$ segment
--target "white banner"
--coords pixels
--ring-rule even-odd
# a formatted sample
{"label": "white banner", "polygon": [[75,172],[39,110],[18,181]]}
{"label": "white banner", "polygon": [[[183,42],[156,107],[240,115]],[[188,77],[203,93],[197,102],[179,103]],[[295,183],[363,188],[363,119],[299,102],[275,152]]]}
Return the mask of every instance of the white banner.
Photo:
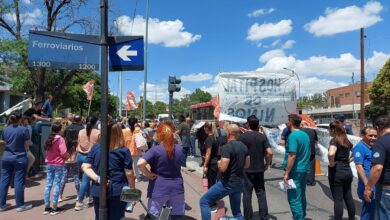
{"label": "white banner", "polygon": [[296,102],[295,81],[293,76],[282,73],[248,72],[232,72],[228,73],[222,73],[218,75],[218,91],[220,98],[220,113],[244,119],[251,115],[255,115],[259,118],[261,125],[274,125],[286,123],[288,114],[296,112]]}

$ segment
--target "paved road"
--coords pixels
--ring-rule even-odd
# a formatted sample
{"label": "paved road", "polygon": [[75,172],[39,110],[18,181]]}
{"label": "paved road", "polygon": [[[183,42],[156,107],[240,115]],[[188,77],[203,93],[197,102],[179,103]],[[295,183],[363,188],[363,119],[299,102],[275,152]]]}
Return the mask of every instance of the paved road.
{"label": "paved road", "polygon": [[[66,211],[56,216],[44,216],[42,213],[44,208],[43,201],[44,179],[33,179],[28,181],[28,186],[25,192],[25,201],[34,205],[33,209],[22,213],[18,213],[13,209],[0,213],[0,220],[22,220],[26,219],[33,220],[37,219],[80,220],[86,219],[87,220],[94,219],[93,207],[77,212],[73,210],[75,195],[75,191],[72,183],[68,183],[65,190],[66,201],[62,202],[61,205]],[[270,169],[265,175],[269,211],[273,219],[291,219],[291,214],[286,197],[286,193],[280,190],[277,183],[282,180],[283,171],[279,168],[281,160],[281,155],[276,155],[274,160],[277,166]],[[327,220],[332,218],[333,208],[327,177],[322,176],[317,178],[317,184],[313,187],[308,187],[307,192],[308,208],[307,219],[325,219]],[[201,174],[202,168],[198,166],[199,157],[188,161],[189,167],[193,168],[193,171],[183,171],[186,194],[186,219],[200,219],[199,199],[202,194]],[[144,216],[145,210],[137,203],[133,213],[126,213],[126,219],[139,219]],[[353,195],[355,199],[357,214],[360,214],[360,202],[356,194],[356,188],[357,180],[355,179],[353,183]],[[139,182],[136,186],[146,193],[147,182]],[[13,197],[14,193],[13,190],[9,190],[8,202],[15,205]],[[253,194],[253,206],[256,215],[258,209],[255,194]],[[230,210],[229,200],[225,197],[225,203]],[[143,197],[143,201],[147,202],[144,192]],[[227,215],[231,215],[229,210]],[[346,216],[346,210],[343,215]]]}

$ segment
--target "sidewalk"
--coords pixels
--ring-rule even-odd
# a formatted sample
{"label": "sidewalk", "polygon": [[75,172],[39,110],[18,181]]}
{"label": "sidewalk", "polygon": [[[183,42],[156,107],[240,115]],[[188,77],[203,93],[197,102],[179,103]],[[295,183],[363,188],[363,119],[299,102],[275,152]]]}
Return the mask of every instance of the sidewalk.
{"label": "sidewalk", "polygon": [[[25,191],[25,200],[26,204],[33,204],[33,209],[20,213],[16,212],[15,208],[14,191],[11,187],[8,191],[7,203],[12,204],[12,208],[4,212],[0,212],[0,220],[24,220],[22,219],[36,220],[40,219],[44,220],[48,219],[69,220],[89,220],[94,219],[94,211],[93,206],[87,209],[80,211],[74,211],[74,208],[76,196],[73,182],[67,183],[64,193],[65,201],[59,203],[59,207],[65,208],[65,212],[62,213],[55,216],[43,215],[44,205],[43,197],[46,178],[33,178],[27,181],[27,185]],[[185,194],[186,208],[185,219],[201,219],[200,214],[199,199],[202,194],[202,187],[201,176],[195,172],[185,170],[181,171],[184,179]],[[140,204],[136,204],[133,213],[126,213],[126,219],[130,220],[133,219],[143,219],[146,212]],[[145,180],[136,184],[136,187],[143,191],[142,200],[147,207],[147,203],[146,194],[148,182]]]}

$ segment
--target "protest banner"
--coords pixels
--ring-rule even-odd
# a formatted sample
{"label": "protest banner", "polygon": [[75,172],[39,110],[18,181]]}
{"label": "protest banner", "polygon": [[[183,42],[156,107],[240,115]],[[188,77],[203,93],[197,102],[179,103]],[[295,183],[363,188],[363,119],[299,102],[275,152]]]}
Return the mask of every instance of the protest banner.
{"label": "protest banner", "polygon": [[251,115],[255,115],[259,118],[261,125],[277,125],[286,122],[288,114],[296,112],[296,103],[295,80],[293,76],[283,73],[274,73],[258,72],[232,72],[219,74],[217,78],[218,82],[218,90],[220,105],[219,104],[220,117],[225,118],[229,118],[228,116],[244,119]]}

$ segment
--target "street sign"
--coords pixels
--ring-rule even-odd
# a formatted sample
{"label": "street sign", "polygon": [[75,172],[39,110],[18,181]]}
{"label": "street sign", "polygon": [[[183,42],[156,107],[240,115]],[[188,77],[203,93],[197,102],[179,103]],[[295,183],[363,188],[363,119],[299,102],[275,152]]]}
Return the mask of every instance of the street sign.
{"label": "street sign", "polygon": [[30,31],[28,57],[28,66],[38,68],[66,69],[81,70],[90,70],[97,71],[99,68],[99,41],[98,36],[70,34],[52,32],[38,31]]}
{"label": "street sign", "polygon": [[109,67],[110,71],[116,71],[137,70],[144,70],[144,42],[142,36],[118,36],[116,37],[111,37],[109,44]]}

